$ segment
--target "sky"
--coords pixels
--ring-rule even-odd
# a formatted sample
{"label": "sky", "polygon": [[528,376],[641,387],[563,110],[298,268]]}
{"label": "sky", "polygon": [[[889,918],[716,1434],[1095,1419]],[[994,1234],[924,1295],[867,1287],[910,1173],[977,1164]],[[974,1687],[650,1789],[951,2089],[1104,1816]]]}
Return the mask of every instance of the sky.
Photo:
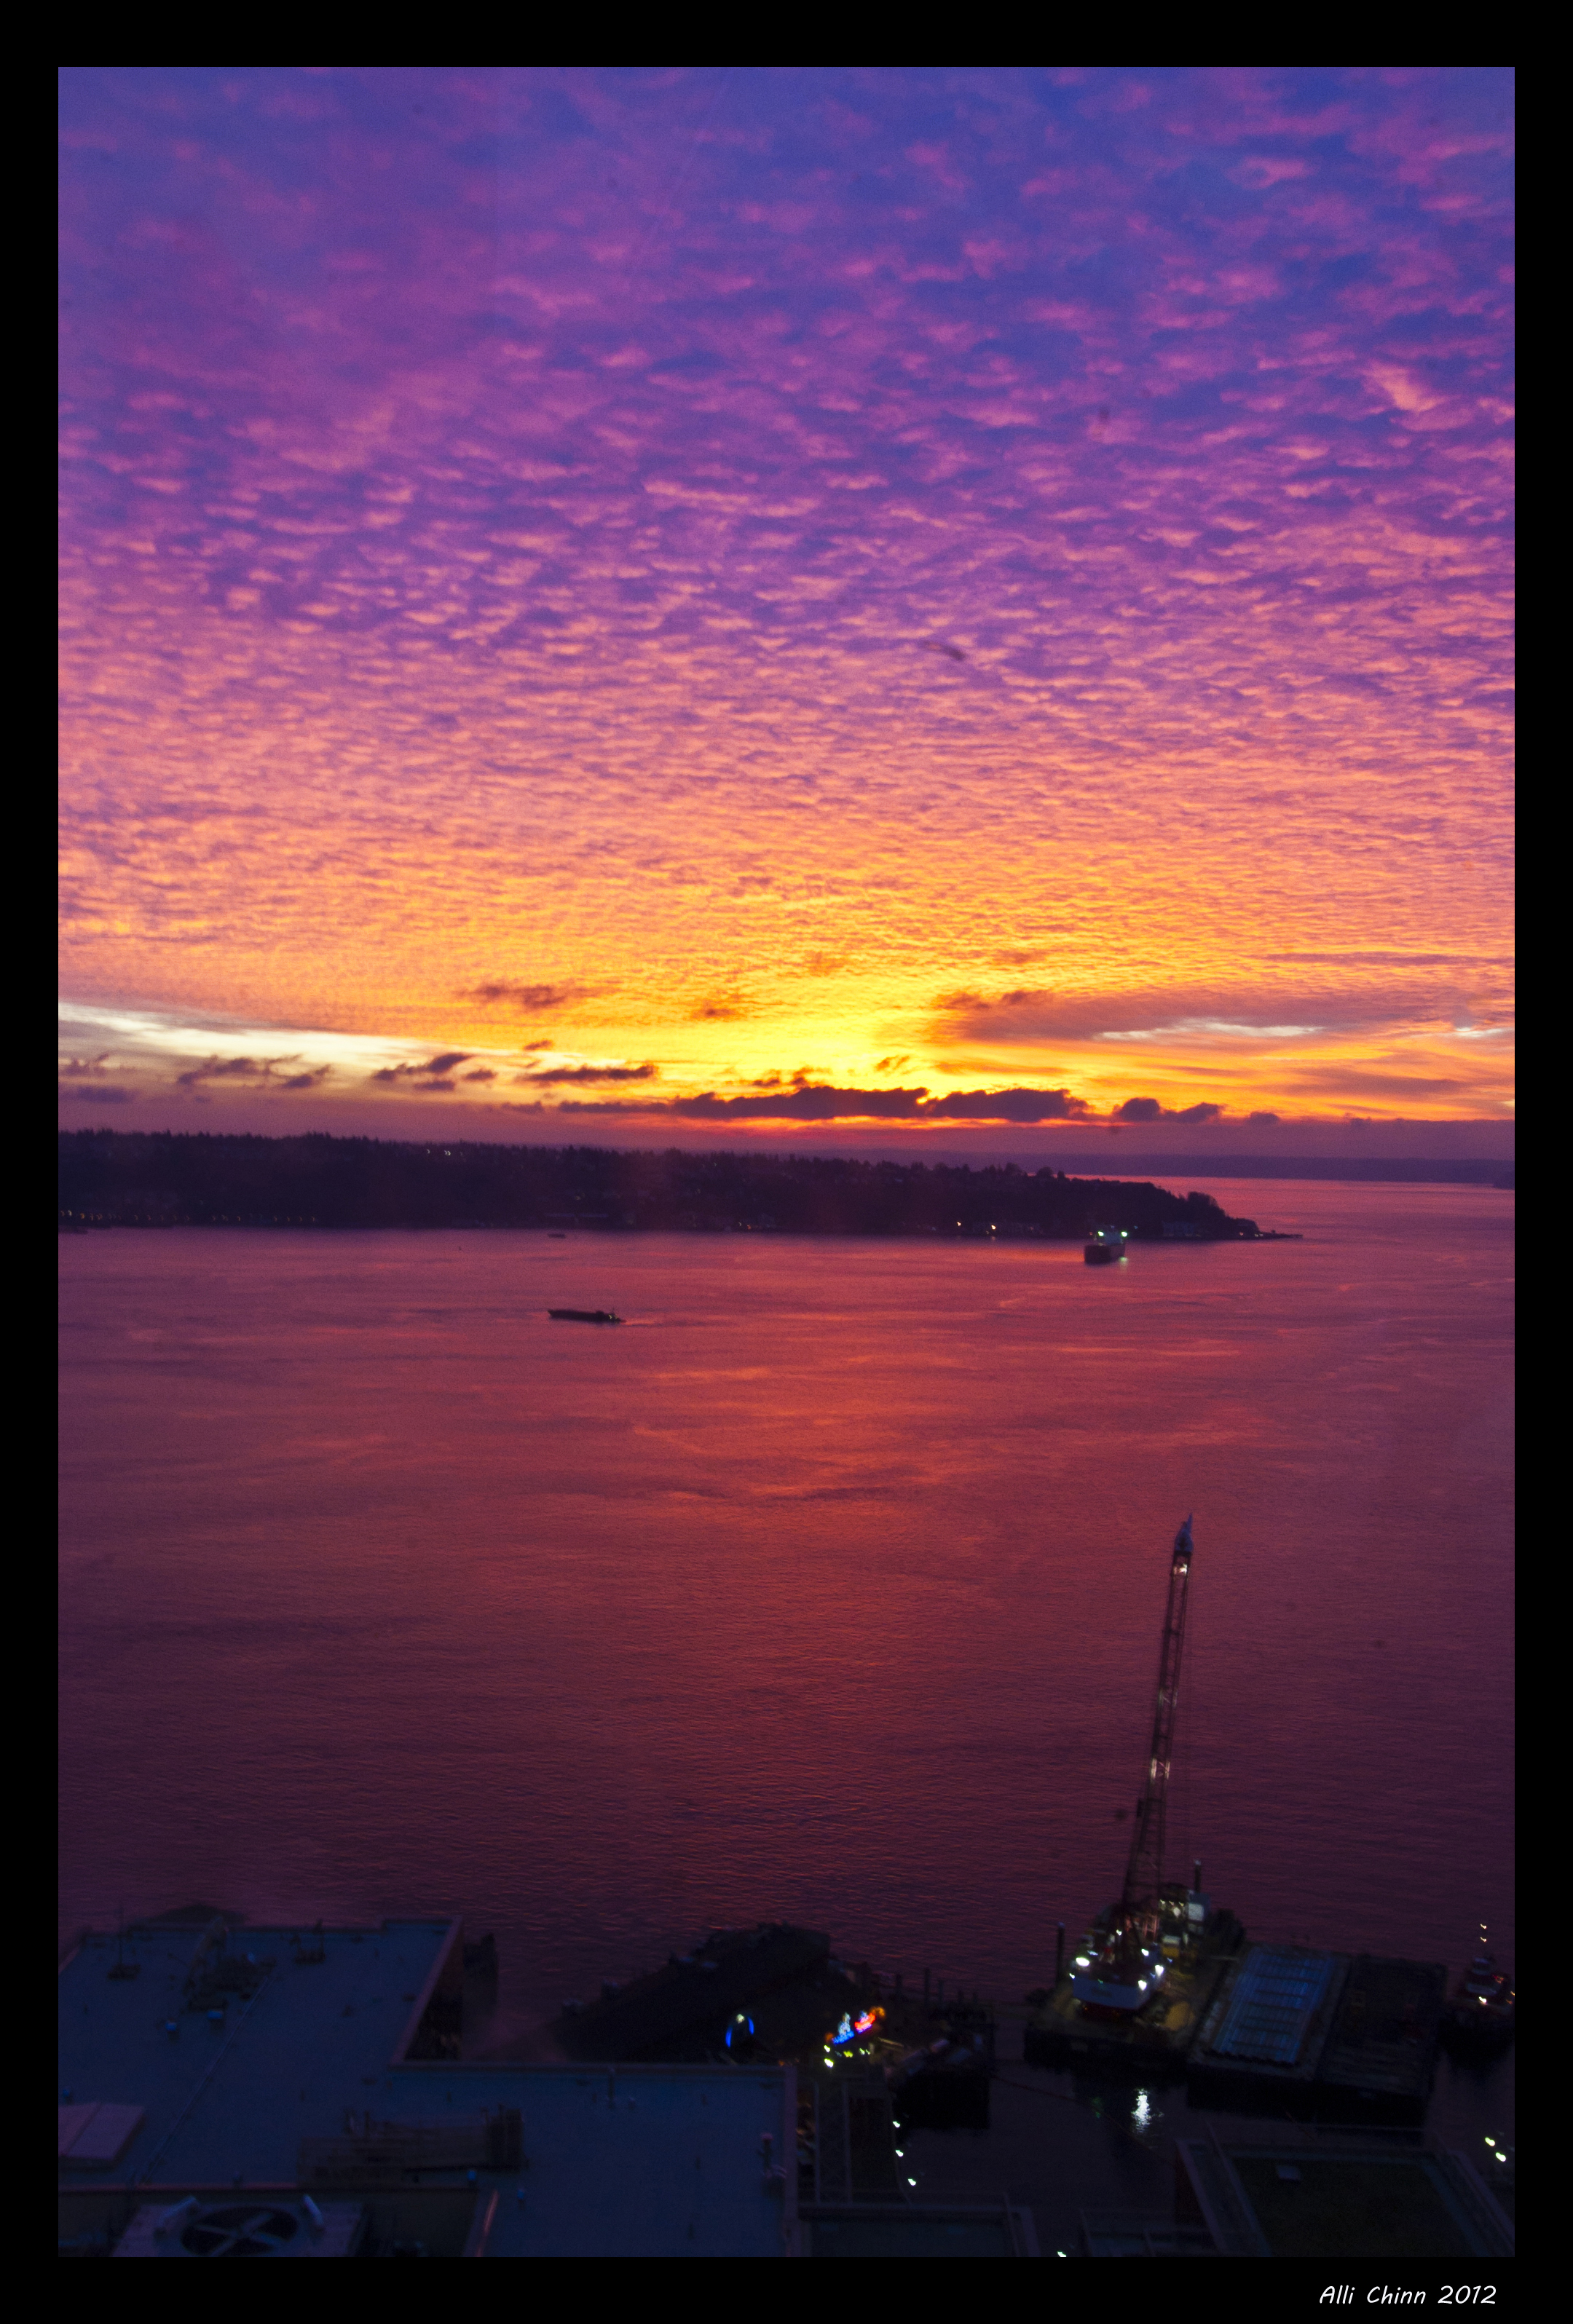
{"label": "sky", "polygon": [[63,83],[64,641],[60,1119],[66,1125],[674,1144],[1052,1153],[1110,1132],[1194,1151],[1506,1153],[1511,1113],[1510,825],[1511,76],[1499,69],[69,69]]}

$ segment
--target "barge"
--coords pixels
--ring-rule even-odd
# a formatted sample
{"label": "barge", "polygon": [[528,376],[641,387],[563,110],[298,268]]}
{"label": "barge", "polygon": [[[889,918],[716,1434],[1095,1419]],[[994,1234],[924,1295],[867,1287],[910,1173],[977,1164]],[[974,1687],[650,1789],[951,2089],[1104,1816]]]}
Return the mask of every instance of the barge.
{"label": "barge", "polygon": [[1158,1935],[1162,1971],[1135,2009],[1102,2008],[1089,1978],[1117,1919],[1117,1905],[1100,1915],[1066,1973],[1041,2000],[1023,2030],[1023,2060],[1030,2064],[1100,2073],[1144,2084],[1182,2079],[1192,2043],[1245,1943],[1245,1930],[1227,1908],[1217,1909],[1196,1889],[1167,1890],[1161,1905],[1170,1941]]}
{"label": "barge", "polygon": [[1442,1965],[1363,1954],[1354,1957],[1294,1946],[1251,1947],[1221,1987],[1197,2035],[1187,2068],[1188,2094],[1193,2105],[1302,2120],[1411,2127],[1424,2121],[1434,2080],[1447,1976]]}

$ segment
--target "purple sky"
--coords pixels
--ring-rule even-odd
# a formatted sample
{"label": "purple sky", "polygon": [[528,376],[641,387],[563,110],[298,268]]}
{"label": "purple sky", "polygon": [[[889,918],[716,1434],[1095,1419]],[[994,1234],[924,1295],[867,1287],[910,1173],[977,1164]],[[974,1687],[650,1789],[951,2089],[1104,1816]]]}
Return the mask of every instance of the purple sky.
{"label": "purple sky", "polygon": [[749,1135],[998,1143],[1002,1120],[1042,1146],[1151,1102],[1163,1134],[1260,1150],[1367,1118],[1457,1151],[1460,1121],[1496,1151],[1512,1102],[1508,893],[1511,76],[1492,69],[557,70],[73,69],[65,74],[65,1120],[423,1134],[434,1107],[465,1136]]}

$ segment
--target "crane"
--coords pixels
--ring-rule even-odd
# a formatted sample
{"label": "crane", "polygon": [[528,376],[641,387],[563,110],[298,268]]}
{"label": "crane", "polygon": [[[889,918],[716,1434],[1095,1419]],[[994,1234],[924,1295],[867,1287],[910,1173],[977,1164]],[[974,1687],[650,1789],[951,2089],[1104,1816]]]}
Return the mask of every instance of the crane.
{"label": "crane", "polygon": [[1164,1850],[1168,1784],[1171,1764],[1190,1561],[1194,1552],[1189,1515],[1177,1532],[1172,1549],[1149,1757],[1138,1803],[1120,1906],[1121,1918],[1149,1938],[1157,1932]]}
{"label": "crane", "polygon": [[1073,1977],[1071,1990],[1085,2010],[1100,2016],[1128,2017],[1144,2006],[1152,1988],[1163,1977],[1163,1963],[1154,1950],[1160,1936],[1168,1784],[1171,1764],[1190,1563],[1194,1550],[1189,1515],[1173,1540],[1149,1756],[1140,1794],[1122,1893],[1097,1958],[1077,1963],[1085,1973]]}

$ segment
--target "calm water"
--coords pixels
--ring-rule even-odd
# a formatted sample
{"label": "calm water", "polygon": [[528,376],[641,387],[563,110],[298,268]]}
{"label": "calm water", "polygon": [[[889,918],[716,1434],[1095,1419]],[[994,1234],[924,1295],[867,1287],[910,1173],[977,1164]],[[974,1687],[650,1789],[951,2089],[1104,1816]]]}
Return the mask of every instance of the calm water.
{"label": "calm water", "polygon": [[[64,1684],[62,1923],[205,1899],[267,1917],[355,1919],[451,1906],[499,1937],[506,2024],[643,1965],[709,1923],[781,1915],[831,1930],[848,1956],[1018,1994],[1044,1977],[1058,1917],[1076,1926],[1117,1887],[1145,1738],[1171,1534],[1192,1509],[1197,1540],[1171,1848],[1257,1933],[1458,1960],[1483,1916],[1510,1960],[1510,1195],[1479,1189],[1213,1183],[1224,1205],[1306,1233],[1300,1244],[1141,1249],[1118,1271],[1086,1269],[1078,1249],[482,1233],[107,1232],[64,1241]],[[546,1304],[615,1305],[628,1327],[596,1332],[547,1322]]]}

